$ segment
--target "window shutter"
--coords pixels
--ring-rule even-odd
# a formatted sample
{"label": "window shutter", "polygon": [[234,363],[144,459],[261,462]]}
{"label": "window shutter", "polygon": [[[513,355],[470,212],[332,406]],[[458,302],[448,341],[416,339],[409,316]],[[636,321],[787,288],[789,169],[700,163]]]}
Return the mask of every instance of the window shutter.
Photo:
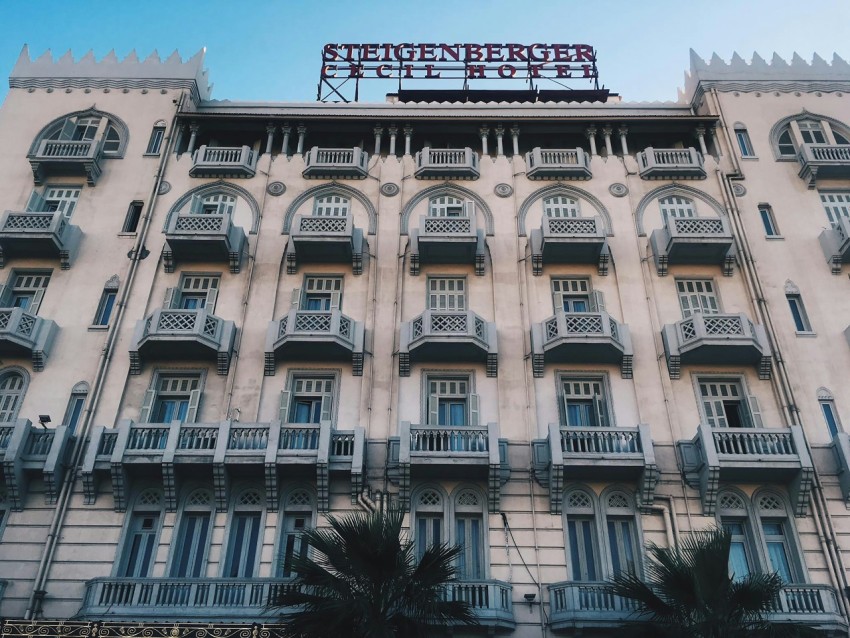
{"label": "window shutter", "polygon": [[758,428],[762,428],[764,427],[760,409],[760,405],[756,396],[750,395],[747,398],[751,420],[751,427]]}
{"label": "window shutter", "polygon": [[595,415],[596,426],[601,427],[608,427],[608,420],[605,402],[603,396],[596,394],[593,398],[593,406]]}
{"label": "window shutter", "polygon": [[205,308],[209,314],[214,314],[215,308],[218,292],[218,288],[211,288],[207,290],[206,297]]}
{"label": "window shutter", "polygon": [[45,292],[45,288],[41,288],[36,290],[33,296],[30,306],[28,310],[33,315],[37,314]]}
{"label": "window shutter", "polygon": [[301,290],[300,288],[294,288],[291,292],[291,306],[296,309],[300,306]]}
{"label": "window shutter", "polygon": [[189,404],[188,407],[185,422],[188,423],[192,423],[196,422],[201,393],[201,389],[195,389],[190,392]]}
{"label": "window shutter", "polygon": [[193,195],[190,202],[190,206],[189,210],[190,214],[203,214],[203,201],[199,195]]}
{"label": "window shutter", "polygon": [[428,425],[439,425],[439,403],[437,395],[431,394],[428,398]]}
{"label": "window shutter", "polygon": [[606,309],[604,300],[604,296],[602,291],[596,290],[592,290],[590,298],[590,307],[592,312],[604,312]]}
{"label": "window shutter", "polygon": [[26,212],[42,212],[46,210],[46,203],[44,199],[40,193],[36,191],[33,191],[30,196],[26,206]]}
{"label": "window shutter", "polygon": [[723,402],[719,400],[704,400],[703,405],[707,421],[710,427],[715,428],[724,428],[728,427],[728,422],[726,418]]}
{"label": "window shutter", "polygon": [[556,312],[560,310],[564,310],[563,293],[559,291],[553,291],[552,294],[553,303],[553,307]]}
{"label": "window shutter", "polygon": [[333,395],[329,393],[323,393],[321,399],[321,412],[320,421],[330,421],[331,419],[333,400]]}
{"label": "window shutter", "polygon": [[148,389],[145,393],[143,402],[139,418],[139,423],[146,423],[150,422],[153,405],[156,397],[156,393],[154,389]]}
{"label": "window shutter", "polygon": [[279,409],[279,420],[283,423],[289,423],[289,415],[291,395],[291,391],[286,390],[281,392],[280,402]]}
{"label": "window shutter", "polygon": [[558,404],[561,420],[560,421],[563,425],[567,426],[571,425],[568,420],[567,398],[566,394],[562,394],[559,399]]}
{"label": "window shutter", "polygon": [[479,394],[469,394],[469,424],[472,426],[479,426]]}
{"label": "window shutter", "polygon": [[64,122],[60,131],[58,139],[61,140],[69,140],[71,139],[76,128],[76,123],[74,119],[68,118]]}
{"label": "window shutter", "polygon": [[170,287],[166,289],[163,305],[163,308],[167,309],[178,308],[180,304],[180,290],[174,287]]}
{"label": "window shutter", "polygon": [[330,310],[339,310],[341,302],[341,293],[337,292],[332,292],[330,298]]}
{"label": "window shutter", "polygon": [[472,219],[475,215],[475,201],[465,201],[464,204],[464,216]]}

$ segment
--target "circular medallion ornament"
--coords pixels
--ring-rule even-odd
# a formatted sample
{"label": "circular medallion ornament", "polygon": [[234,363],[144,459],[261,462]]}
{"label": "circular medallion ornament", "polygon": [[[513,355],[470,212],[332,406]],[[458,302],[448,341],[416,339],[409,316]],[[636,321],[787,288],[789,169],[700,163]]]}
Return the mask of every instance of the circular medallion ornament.
{"label": "circular medallion ornament", "polygon": [[512,187],[508,184],[504,183],[499,183],[494,188],[494,193],[499,197],[506,198],[511,196],[514,192]]}
{"label": "circular medallion ornament", "polygon": [[618,197],[623,197],[628,194],[629,191],[626,185],[621,183],[614,183],[609,186],[609,191],[613,196]]}
{"label": "circular medallion ornament", "polygon": [[268,194],[274,197],[280,196],[286,192],[286,187],[284,183],[279,181],[275,181],[268,184],[267,189],[266,188]]}
{"label": "circular medallion ornament", "polygon": [[160,182],[158,189],[158,195],[164,195],[171,191],[172,185],[167,181],[164,180]]}
{"label": "circular medallion ornament", "polygon": [[736,182],[732,186],[732,190],[735,196],[740,197],[746,195],[747,191],[744,185]]}
{"label": "circular medallion ornament", "polygon": [[381,193],[385,196],[392,197],[398,194],[400,189],[398,185],[394,183],[386,183],[381,186]]}

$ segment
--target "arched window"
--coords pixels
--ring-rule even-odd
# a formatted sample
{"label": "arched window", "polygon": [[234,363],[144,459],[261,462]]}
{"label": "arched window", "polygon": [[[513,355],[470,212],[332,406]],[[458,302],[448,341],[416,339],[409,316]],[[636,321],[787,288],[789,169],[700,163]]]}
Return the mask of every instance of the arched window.
{"label": "arched window", "polygon": [[833,394],[829,389],[822,387],[818,389],[817,396],[820,407],[831,439],[835,438],[842,430],[841,423],[835,403]]}
{"label": "arched window", "polygon": [[232,508],[227,547],[222,576],[236,578],[249,578],[255,575],[261,542],[260,534],[263,512],[263,496],[259,489],[252,488],[241,491],[235,499]]}
{"label": "arched window", "polygon": [[600,573],[596,524],[592,496],[586,491],[582,489],[574,489],[566,494],[563,507],[566,518],[566,526],[568,549],[568,572],[571,581],[601,581]]}
{"label": "arched window", "polygon": [[14,422],[17,418],[24,395],[26,387],[27,380],[23,373],[16,371],[8,371],[0,375],[0,423],[5,423]]}
{"label": "arched window", "polygon": [[428,215],[434,217],[463,217],[468,216],[462,199],[448,195],[440,195],[442,196],[433,197],[429,200]]}
{"label": "arched window", "polygon": [[103,157],[112,157],[119,158],[123,156],[128,136],[126,125],[118,118],[96,110],[90,110],[71,114],[50,123],[40,134],[34,144],[34,150],[42,140],[93,141],[101,141]]}
{"label": "arched window", "polygon": [[420,558],[429,546],[445,542],[444,525],[444,498],[441,492],[434,488],[425,488],[420,491],[413,501],[415,528],[414,532],[417,554]]}
{"label": "arched window", "polygon": [[[801,117],[796,120],[799,131],[799,140],[794,133],[789,121],[779,128],[775,135],[774,144],[777,157],[782,158],[795,158],[797,153],[799,144],[825,144],[829,143],[828,137],[824,128],[824,122],[829,119],[815,119],[811,117]],[[850,132],[838,122],[829,120],[829,127],[836,144],[843,145],[849,144]]]}
{"label": "arched window", "polygon": [[477,491],[469,489],[460,489],[454,497],[454,516],[455,534],[454,543],[463,549],[458,558],[457,574],[461,580],[477,580],[485,577],[485,534],[484,499]]}
{"label": "arched window", "polygon": [[337,194],[328,194],[326,195],[318,196],[314,198],[313,216],[320,217],[346,217],[350,212],[350,198]]}
{"label": "arched window", "polygon": [[208,489],[195,489],[187,495],[183,506],[171,563],[170,576],[197,578],[205,575],[206,553],[209,543],[210,531],[214,506],[213,495]]}
{"label": "arched window", "polygon": [[314,500],[310,492],[304,489],[295,489],[286,496],[283,507],[279,558],[278,563],[278,576],[283,577],[295,576],[292,567],[293,560],[297,557],[306,557],[308,550],[308,544],[301,538],[304,531],[314,526]]}
{"label": "arched window", "polygon": [[156,489],[144,489],[138,496],[130,513],[124,540],[122,552],[118,567],[118,577],[145,578],[149,577],[155,557],[162,513],[163,501],[162,491]]}
{"label": "arched window", "polygon": [[79,382],[73,386],[62,424],[67,426],[72,434],[75,432],[81,416],[89,391],[89,385],[85,382]]}
{"label": "arched window", "polygon": [[767,562],[765,566],[767,570],[778,574],[782,579],[784,583],[800,582],[792,551],[792,534],[784,501],[780,496],[767,492],[758,496],[755,502],[757,511],[760,521],[760,529],[766,549]]}
{"label": "arched window", "polygon": [[546,216],[552,218],[576,218],[581,216],[579,200],[563,195],[556,195],[543,198],[543,209]]}

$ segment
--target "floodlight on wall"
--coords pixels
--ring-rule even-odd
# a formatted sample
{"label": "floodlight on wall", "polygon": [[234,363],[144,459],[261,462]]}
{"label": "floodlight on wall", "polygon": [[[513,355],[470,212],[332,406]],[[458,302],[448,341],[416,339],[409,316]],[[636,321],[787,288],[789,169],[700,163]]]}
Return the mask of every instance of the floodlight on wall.
{"label": "floodlight on wall", "polygon": [[42,428],[47,429],[47,424],[51,422],[51,417],[48,415],[39,415],[38,417],[38,421]]}
{"label": "floodlight on wall", "polygon": [[530,612],[533,608],[533,605],[536,598],[536,593],[531,592],[533,593],[528,593],[524,594],[524,598],[525,600],[529,605]]}

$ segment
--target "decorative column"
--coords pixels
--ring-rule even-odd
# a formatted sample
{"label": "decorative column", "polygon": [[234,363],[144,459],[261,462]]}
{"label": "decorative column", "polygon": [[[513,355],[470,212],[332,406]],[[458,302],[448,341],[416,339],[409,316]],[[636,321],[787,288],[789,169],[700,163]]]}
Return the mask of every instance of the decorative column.
{"label": "decorative column", "polygon": [[607,156],[610,157],[614,155],[612,145],[611,138],[613,129],[610,125],[605,125],[602,130],[603,135],[606,149]]}
{"label": "decorative column", "polygon": [[597,155],[596,139],[595,137],[597,130],[593,125],[587,128],[585,133],[589,141],[590,147],[590,152],[592,158]]}
{"label": "decorative column", "polygon": [[384,129],[379,123],[374,129],[375,141],[375,147],[374,154],[380,157],[381,151],[381,147],[382,137]]}
{"label": "decorative column", "polygon": [[486,126],[482,126],[479,130],[482,146],[482,156],[488,155],[488,137],[491,130]]}
{"label": "decorative column", "polygon": [[398,130],[397,125],[393,124],[388,127],[389,137],[389,156],[395,156],[396,152],[396,141]]}
{"label": "decorative column", "polygon": [[620,138],[621,147],[622,153],[625,158],[629,153],[627,143],[627,135],[628,129],[625,125],[621,125],[618,129],[618,134]]}
{"label": "decorative column", "polygon": [[500,124],[495,127],[494,132],[496,137],[497,145],[497,156],[504,156],[503,138],[504,134],[504,127]]}
{"label": "decorative column", "polygon": [[283,135],[282,152],[284,156],[289,156],[289,144],[291,131],[291,127],[288,123],[284,123],[284,124],[281,128]]}
{"label": "decorative column", "polygon": [[190,139],[188,145],[187,151],[190,155],[194,153],[197,135],[199,131],[199,125],[195,122],[191,122],[189,126],[190,132]]}
{"label": "decorative column", "polygon": [[403,126],[403,131],[405,139],[405,146],[404,155],[408,156],[411,155],[411,149],[412,133],[413,131],[412,126],[408,125]]}
{"label": "decorative column", "polygon": [[519,136],[520,130],[518,125],[513,125],[510,130],[512,138],[513,150],[513,155],[518,157],[519,153]]}
{"label": "decorative column", "polygon": [[272,152],[273,141],[276,128],[274,124],[270,123],[266,126],[267,137],[267,141],[266,146],[265,153],[270,155]]}
{"label": "decorative column", "polygon": [[705,157],[708,153],[705,141],[705,136],[706,130],[705,126],[700,125],[696,129],[696,135],[698,140],[700,151]]}
{"label": "decorative column", "polygon": [[303,154],[304,150],[304,146],[306,134],[307,129],[305,124],[301,123],[297,126],[298,137],[296,154]]}

